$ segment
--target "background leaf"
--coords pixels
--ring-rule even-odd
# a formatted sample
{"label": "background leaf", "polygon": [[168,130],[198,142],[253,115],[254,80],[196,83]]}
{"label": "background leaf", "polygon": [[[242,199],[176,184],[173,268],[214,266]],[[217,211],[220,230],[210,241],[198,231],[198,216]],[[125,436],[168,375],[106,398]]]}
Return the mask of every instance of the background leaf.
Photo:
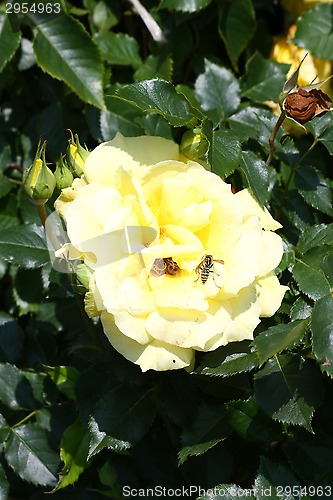
{"label": "background leaf", "polygon": [[333,375],[333,300],[331,295],[323,297],[316,302],[314,306],[311,318],[311,324],[313,347],[313,351],[316,358],[320,365],[321,370],[327,373],[332,377]]}
{"label": "background leaf", "polygon": [[332,193],[329,185],[322,174],[316,169],[307,165],[302,165],[302,167],[297,169],[295,175],[295,184],[299,192],[306,202],[315,208],[323,212],[331,215],[333,214],[332,201]]}
{"label": "background leaf", "polygon": [[45,23],[39,24],[36,29],[36,36],[34,40],[34,49],[38,63],[42,69],[54,77],[64,81],[75,92],[79,95],[82,100],[102,109],[105,109],[102,85],[103,69],[100,59],[99,53],[95,45],[90,39],[80,23],[67,16],[63,15]]}
{"label": "background leaf", "polygon": [[17,427],[11,431],[11,435],[6,443],[5,454],[6,460],[11,467],[18,473],[21,478],[31,483],[44,486],[54,486],[56,483],[56,475],[59,465],[59,460],[57,452],[50,446],[47,432],[37,424],[30,424]]}
{"label": "background leaf", "polygon": [[237,68],[237,65],[239,57],[244,50],[255,33],[256,25],[255,14],[251,0],[234,0],[230,5],[227,15],[223,12],[220,17],[220,28],[222,32],[222,36],[225,42],[228,54],[234,67]]}
{"label": "background leaf", "polygon": [[61,443],[60,454],[61,459],[64,463],[63,468],[59,475],[60,477],[59,481],[54,491],[64,488],[76,482],[85,469],[90,465],[87,458],[89,441],[89,436],[82,427],[79,421],[77,421],[69,427],[64,433]]}
{"label": "background leaf", "polygon": [[111,64],[126,65],[130,65],[135,68],[141,65],[141,58],[139,54],[139,46],[136,40],[124,33],[101,32],[96,34],[94,38],[104,58]]}
{"label": "background leaf", "polygon": [[265,163],[252,152],[250,151],[243,151],[241,159],[241,167],[244,172],[246,177],[249,184],[250,189],[259,203],[259,204],[263,206],[265,202],[267,196],[268,180],[268,171]]}
{"label": "background leaf", "polygon": [[330,285],[323,271],[320,267],[320,264],[329,251],[324,245],[323,247],[317,247],[311,250],[304,256],[302,260],[297,261],[293,269],[293,274],[301,290],[309,297],[314,300],[316,300],[326,295],[330,292]]}
{"label": "background leaf", "polygon": [[184,431],[181,438],[182,440],[182,448],[179,453],[179,464],[182,464],[190,455],[200,455],[226,438],[230,431],[225,412],[222,407],[205,406],[200,409],[190,429]]}
{"label": "background leaf", "polygon": [[240,88],[236,78],[230,71],[207,60],[205,62],[205,72],[198,77],[195,83],[195,95],[202,108],[213,122],[217,124],[237,110],[240,103]]}
{"label": "background leaf", "polygon": [[263,369],[255,375],[255,396],[261,408],[274,419],[290,424],[303,426],[311,432],[311,420],[314,409],[320,404],[323,392],[320,377],[316,369],[308,362],[300,357],[289,354],[279,355],[276,359],[269,360]]}
{"label": "background leaf", "polygon": [[159,79],[153,79],[129,85],[117,91],[115,96],[137,106],[146,112],[155,112],[159,113],[172,125],[177,127],[188,123],[192,117],[189,104],[183,95],[178,94],[170,83]]}
{"label": "background leaf", "polygon": [[297,32],[293,39],[293,43],[309,51],[318,58],[325,59],[330,59],[331,56],[329,48],[333,42],[333,35],[332,31],[333,23],[333,6],[329,3],[324,3],[318,5],[309,11],[304,13],[297,23]]}
{"label": "background leaf", "polygon": [[20,31],[14,32],[10,24],[8,17],[4,12],[0,12],[0,43],[1,47],[0,60],[0,73],[7,63],[13,56],[20,45],[21,35]]}
{"label": "background leaf", "polygon": [[277,101],[285,80],[285,76],[288,69],[287,65],[280,64],[263,58],[259,53],[255,53],[247,62],[245,75],[241,79],[241,95],[254,101],[261,102],[268,100]]}
{"label": "background leaf", "polygon": [[282,324],[271,327],[266,331],[259,334],[252,343],[255,348],[258,357],[261,364],[268,360],[271,357],[281,352],[286,349],[291,348],[300,343],[306,332],[307,322],[304,320],[286,324]]}
{"label": "background leaf", "polygon": [[45,244],[43,230],[39,227],[35,225],[27,225],[19,227],[8,229],[2,232],[0,244],[0,256],[9,262],[13,263],[26,269],[30,269],[43,266],[50,260],[48,251]]}
{"label": "background leaf", "polygon": [[210,149],[210,163],[212,166],[212,171],[220,176],[224,179],[234,172],[234,171],[239,165],[241,157],[241,146],[239,141],[229,130],[221,129],[213,132],[211,148]]}

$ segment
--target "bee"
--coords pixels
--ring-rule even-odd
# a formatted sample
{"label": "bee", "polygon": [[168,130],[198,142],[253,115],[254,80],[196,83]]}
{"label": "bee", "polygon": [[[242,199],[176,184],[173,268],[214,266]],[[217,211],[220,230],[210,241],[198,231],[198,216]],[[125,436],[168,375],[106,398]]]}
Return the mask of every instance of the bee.
{"label": "bee", "polygon": [[198,278],[194,281],[197,282],[200,276],[202,284],[206,283],[209,277],[210,273],[213,273],[213,279],[215,284],[218,288],[222,288],[216,284],[214,273],[219,274],[215,272],[214,266],[214,262],[217,262],[221,264],[225,264],[223,260],[219,260],[213,259],[212,255],[207,254],[203,258],[199,265],[196,267],[195,271],[198,275]]}
{"label": "bee", "polygon": [[152,267],[150,271],[150,274],[154,276],[161,276],[164,274],[168,274],[173,276],[177,274],[177,273],[180,269],[177,263],[170,257],[166,258],[159,258],[155,259]]}

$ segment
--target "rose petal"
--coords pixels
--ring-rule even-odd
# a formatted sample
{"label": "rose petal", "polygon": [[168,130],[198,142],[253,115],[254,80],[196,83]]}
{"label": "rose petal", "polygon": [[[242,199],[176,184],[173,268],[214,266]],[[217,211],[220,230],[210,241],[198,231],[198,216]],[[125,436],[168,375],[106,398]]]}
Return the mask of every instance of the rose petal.
{"label": "rose petal", "polygon": [[159,371],[163,371],[183,368],[189,366],[193,363],[194,351],[191,349],[186,349],[165,344],[163,342],[153,341],[146,345],[142,345],[126,336],[121,333],[116,326],[111,315],[102,313],[101,319],[104,331],[111,344],[119,352],[127,359],[139,365],[143,372],[151,369]]}
{"label": "rose petal", "polygon": [[259,287],[259,296],[258,300],[261,307],[261,311],[260,315],[263,317],[269,317],[273,315],[278,310],[281,305],[282,300],[288,288],[287,286],[280,285],[278,279],[273,272],[257,280]]}

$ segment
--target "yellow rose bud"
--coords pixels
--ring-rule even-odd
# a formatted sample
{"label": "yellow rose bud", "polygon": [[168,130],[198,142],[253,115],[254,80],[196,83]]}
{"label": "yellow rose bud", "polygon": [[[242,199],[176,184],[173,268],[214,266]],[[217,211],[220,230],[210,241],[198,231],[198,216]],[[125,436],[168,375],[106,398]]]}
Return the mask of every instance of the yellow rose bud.
{"label": "yellow rose bud", "polygon": [[196,129],[187,131],[183,136],[180,147],[180,153],[182,154],[191,160],[196,160],[204,156],[208,149],[209,144],[207,139],[201,132]]}
{"label": "yellow rose bud", "polygon": [[57,187],[61,190],[68,187],[72,185],[73,180],[73,176],[69,169],[68,168],[64,160],[64,156],[62,155],[57,163],[56,168],[54,175],[56,182]]}
{"label": "yellow rose bud", "polygon": [[[23,180],[23,184],[26,192],[33,202],[40,205],[45,204],[52,196],[56,183],[53,173],[47,166],[45,159],[46,140],[42,145],[43,146],[38,145],[36,156],[33,163],[25,172]],[[42,154],[43,159],[39,158]]]}
{"label": "yellow rose bud", "polygon": [[72,132],[70,141],[69,139],[69,144],[67,150],[67,156],[69,164],[73,172],[76,177],[81,177],[83,173],[84,169],[85,161],[89,155],[89,151],[82,147],[79,141],[77,133],[73,138]]}

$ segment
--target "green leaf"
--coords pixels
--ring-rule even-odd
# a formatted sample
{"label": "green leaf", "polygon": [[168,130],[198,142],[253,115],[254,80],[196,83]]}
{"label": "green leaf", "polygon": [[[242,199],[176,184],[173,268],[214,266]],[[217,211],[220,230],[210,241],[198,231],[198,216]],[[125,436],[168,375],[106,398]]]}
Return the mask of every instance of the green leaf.
{"label": "green leaf", "polygon": [[240,103],[240,89],[238,81],[231,71],[206,60],[205,63],[205,72],[197,77],[195,84],[195,95],[206,114],[216,125],[236,111]]}
{"label": "green leaf", "polygon": [[139,52],[140,48],[136,40],[130,36],[124,33],[100,32],[95,35],[94,38],[99,48],[104,59],[111,64],[120,65],[129,65],[135,68],[141,65],[142,61]]}
{"label": "green leaf", "polygon": [[40,24],[35,28],[36,34],[34,41],[34,49],[38,64],[42,69],[53,77],[63,81],[85,102],[89,103],[101,109],[105,108],[103,97],[102,81],[103,75],[103,68],[97,48],[79,22],[68,16],[62,15],[55,18],[47,22]]}
{"label": "green leaf", "polygon": [[290,313],[290,317],[292,322],[295,321],[302,319],[306,319],[310,317],[311,316],[312,308],[310,304],[306,301],[304,297],[301,296],[296,300],[291,309]]}
{"label": "green leaf", "polygon": [[331,293],[332,293],[333,285],[333,249],[331,249],[323,259],[320,264],[320,268],[324,273],[327,280],[329,284],[331,289]]}
{"label": "green leaf", "polygon": [[66,395],[70,399],[75,399],[75,394],[74,392],[75,384],[78,378],[79,374],[78,370],[76,368],[69,366],[57,366],[53,367],[44,365],[44,370],[50,377],[56,385],[58,389]]}
{"label": "green leaf", "polygon": [[228,54],[234,67],[237,69],[238,58],[247,46],[254,34],[256,27],[255,12],[251,0],[233,0],[226,16],[224,11],[225,7],[223,5],[223,10],[220,15],[221,20],[220,20],[222,36],[225,43]]}
{"label": "green leaf", "polygon": [[304,427],[312,433],[311,420],[314,410],[321,402],[323,394],[323,388],[320,373],[310,362],[297,355],[289,354],[285,354],[269,360],[263,369],[254,376],[255,380],[255,396],[261,408],[270,416],[276,420],[293,425],[299,425]]}
{"label": "green leaf", "polygon": [[16,273],[13,285],[13,297],[19,310],[19,315],[27,314],[28,312],[37,313],[43,297],[43,286],[41,274],[41,269],[25,269],[19,268]]}
{"label": "green leaf", "polygon": [[[291,471],[285,466],[279,463],[272,462],[266,458],[262,457],[260,463],[258,474],[255,480],[254,487],[256,494],[256,500],[265,500],[267,497],[273,500],[294,500],[292,499],[298,500],[298,494],[300,491],[300,484]],[[292,497],[293,486],[295,493]]]}
{"label": "green leaf", "polygon": [[92,416],[97,423],[100,432],[104,432],[109,436],[121,441],[126,441],[132,445],[138,442],[146,433],[154,420],[155,414],[155,410],[150,392],[143,387],[129,386],[122,385],[114,388],[103,395],[96,405],[92,412]]}
{"label": "green leaf", "polygon": [[200,365],[195,373],[199,373],[205,375],[217,377],[229,377],[241,373],[250,371],[260,364],[255,352],[249,352],[246,341],[246,345],[240,341],[239,343],[231,343],[205,355]]}
{"label": "green leaf", "polygon": [[12,363],[18,360],[22,353],[23,349],[24,335],[23,331],[18,323],[17,319],[4,312],[0,312],[0,362],[8,362]]}
{"label": "green leaf", "polygon": [[20,224],[19,223],[16,217],[13,217],[8,215],[4,215],[0,214],[0,233],[1,233],[5,230],[11,228],[16,227]]}
{"label": "green leaf", "polygon": [[25,225],[5,230],[1,233],[0,250],[0,256],[8,262],[27,269],[32,269],[38,267],[42,267],[50,261],[49,253],[44,241],[44,232],[42,228],[33,224],[31,225]]}
{"label": "green leaf", "polygon": [[211,0],[162,0],[162,5],[158,8],[163,8],[172,9],[176,11],[189,12],[189,13],[194,12],[201,10],[206,7],[211,3]]}
{"label": "green leaf", "polygon": [[327,373],[331,377],[333,377],[333,299],[331,294],[320,299],[315,303],[311,317],[312,345],[313,352],[319,364],[322,371]]}
{"label": "green leaf", "polygon": [[[291,466],[304,481],[307,485],[314,481],[318,480],[320,485],[332,484],[331,481],[333,473],[333,440],[331,435],[325,433],[318,428],[315,435],[307,433],[302,429],[296,429],[292,434],[290,433],[288,439],[283,446],[283,450],[285,453]],[[325,496],[329,498],[331,494]]]}
{"label": "green leaf", "polygon": [[319,224],[310,227],[303,233],[301,235],[296,248],[300,252],[304,254],[309,250],[315,247],[323,245],[333,245],[333,224]]}
{"label": "green leaf", "polygon": [[261,364],[268,360],[268,359],[284,350],[293,348],[301,342],[306,332],[307,326],[307,320],[301,320],[286,324],[281,324],[271,327],[267,330],[259,334],[252,343],[256,350],[257,355]]}
{"label": "green leaf", "polygon": [[5,196],[13,189],[14,185],[1,171],[0,174],[0,198],[4,197]]}
{"label": "green leaf", "polygon": [[264,161],[259,158],[256,154],[251,151],[243,151],[241,159],[241,168],[245,174],[251,190],[260,205],[263,206],[266,200],[268,189],[268,170],[266,165]]}
{"label": "green leaf", "polygon": [[242,96],[250,99],[254,101],[263,102],[269,100],[278,101],[278,96],[281,91],[285,81],[285,76],[289,68],[289,66],[265,59],[261,54],[255,53],[248,61],[246,65],[246,73],[241,79]]}
{"label": "green leaf", "polygon": [[308,204],[314,208],[329,215],[333,215],[331,188],[325,178],[320,171],[313,167],[308,165],[302,165],[296,169],[295,176],[295,185],[301,195]]}
{"label": "green leaf", "polygon": [[30,409],[34,408],[36,404],[31,385],[25,376],[24,373],[14,366],[6,363],[0,365],[0,400],[4,405],[13,410]]}
{"label": "green leaf", "polygon": [[241,146],[239,140],[235,137],[231,131],[224,129],[213,131],[211,146],[209,152],[209,161],[212,167],[212,171],[224,179],[233,173],[233,172],[239,165],[241,154]]}
{"label": "green leaf", "polygon": [[50,433],[35,423],[32,424],[22,425],[11,429],[11,433],[5,445],[5,457],[8,463],[18,476],[25,481],[38,485],[45,486],[54,486],[57,480],[56,475],[59,465],[59,459],[57,451],[50,445]]}
{"label": "green leaf", "polygon": [[0,55],[0,73],[13,56],[20,45],[21,35],[21,31],[14,32],[10,24],[8,17],[4,12],[0,12],[0,44],[1,48]]}
{"label": "green leaf", "polygon": [[189,104],[185,97],[177,93],[172,84],[164,80],[158,79],[152,79],[128,85],[118,90],[114,96],[138,107],[145,112],[155,112],[160,114],[172,125],[176,127],[187,124],[192,118]]}
{"label": "green leaf", "polygon": [[333,155],[333,125],[332,112],[329,112],[324,115],[307,122],[306,127],[313,135],[316,138],[325,146],[331,155]]}
{"label": "green leaf", "polygon": [[64,464],[63,468],[59,474],[59,482],[53,490],[53,492],[66,487],[76,482],[85,469],[91,465],[87,457],[88,453],[89,439],[89,435],[85,429],[83,429],[79,420],[78,420],[67,428],[63,435],[60,446],[60,456]]}
{"label": "green leaf", "polygon": [[2,465],[1,463],[0,465],[0,498],[6,499],[9,498],[9,492],[10,486],[6,476],[6,474]]}
{"label": "green leaf", "polygon": [[194,456],[201,455],[226,438],[230,433],[230,427],[228,423],[226,409],[221,405],[205,405],[200,406],[198,413],[191,426],[183,432],[182,436],[181,436],[182,448],[178,454],[180,464],[184,463],[189,456]]}
{"label": "green leaf", "polygon": [[147,57],[142,65],[135,71],[134,76],[134,80],[138,82],[142,80],[149,80],[157,77],[158,78],[166,80],[171,80],[172,78],[173,62],[169,54],[162,53],[157,56],[151,54]]}
{"label": "green leaf", "polygon": [[301,48],[303,48],[309,51],[315,56],[324,60],[330,60],[332,55],[330,48],[333,44],[333,6],[329,3],[322,3],[304,13],[297,21],[297,29],[295,37],[291,41]]}
{"label": "green leaf", "polygon": [[[228,118],[228,123],[233,133],[238,136],[241,141],[244,141],[250,138],[254,139],[259,142],[262,146],[268,150],[269,146],[269,138],[277,121],[277,117],[271,112],[267,110],[252,106],[247,106]],[[276,139],[276,148],[279,152],[279,142],[282,136],[282,132],[279,128]]]}
{"label": "green leaf", "polygon": [[330,293],[330,284],[320,266],[321,263],[329,251],[329,247],[322,246],[312,249],[306,253],[302,260],[297,261],[293,269],[293,275],[296,280],[301,291],[305,293],[309,297],[314,300],[316,300]]}
{"label": "green leaf", "polygon": [[251,398],[246,401],[241,400],[228,402],[226,405],[229,417],[229,421],[234,431],[238,433],[243,439],[258,443],[267,447],[274,441],[279,440],[281,431],[279,423],[269,418],[259,407],[254,398]]}
{"label": "green leaf", "polygon": [[127,441],[120,440],[112,437],[106,434],[106,432],[100,431],[98,424],[93,417],[91,417],[88,424],[90,436],[90,439],[88,455],[88,459],[98,454],[102,449],[106,448],[110,449],[116,452],[122,452],[130,448],[131,444]]}

